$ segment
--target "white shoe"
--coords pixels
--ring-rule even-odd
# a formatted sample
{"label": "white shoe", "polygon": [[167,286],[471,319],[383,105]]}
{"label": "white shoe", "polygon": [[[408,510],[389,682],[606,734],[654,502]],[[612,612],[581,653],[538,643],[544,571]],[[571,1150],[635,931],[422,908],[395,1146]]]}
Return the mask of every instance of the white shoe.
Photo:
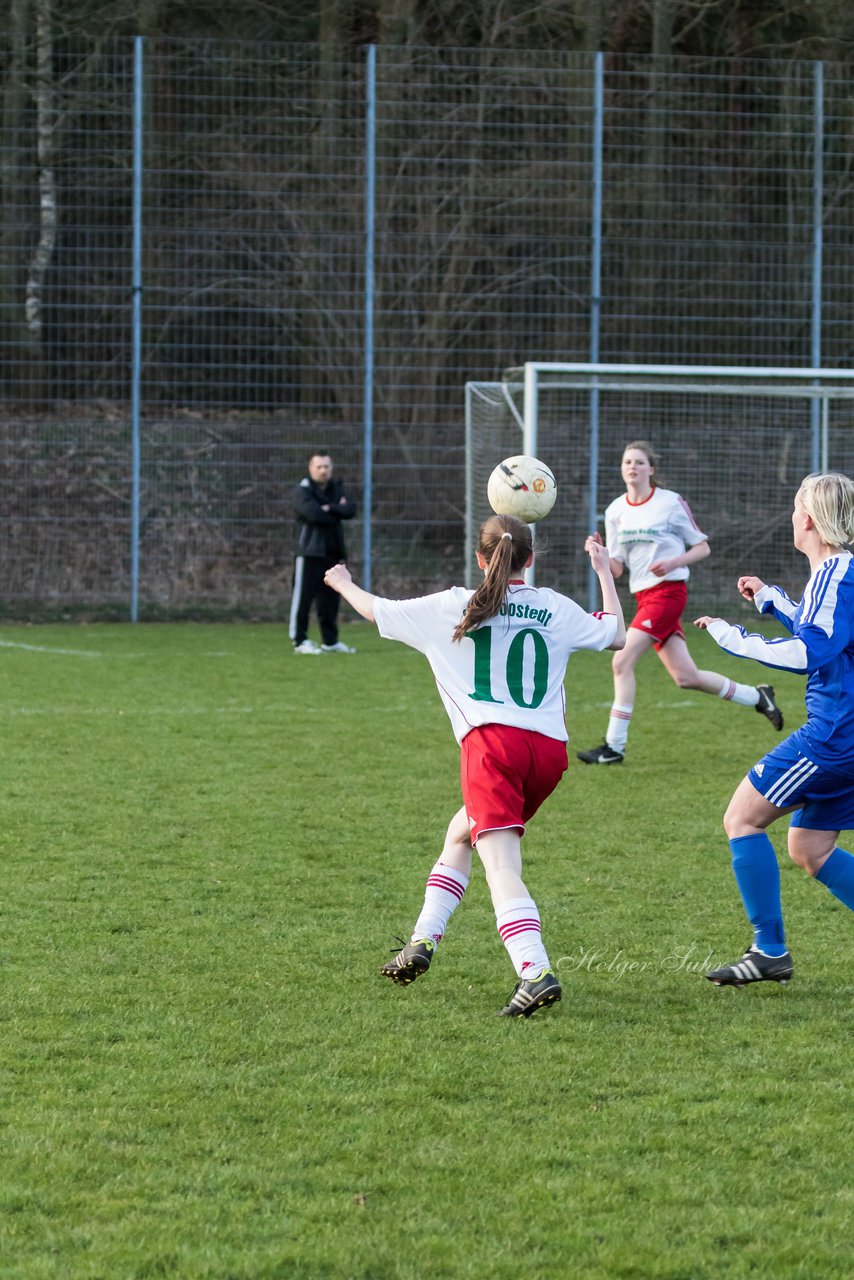
{"label": "white shoe", "polygon": [[294,654],[305,654],[318,655],[321,651],[314,641],[307,639],[300,644],[294,647]]}
{"label": "white shoe", "polygon": [[350,647],[340,641],[332,645],[321,644],[321,651],[325,653],[335,653],[353,654],[356,652],[355,648]]}

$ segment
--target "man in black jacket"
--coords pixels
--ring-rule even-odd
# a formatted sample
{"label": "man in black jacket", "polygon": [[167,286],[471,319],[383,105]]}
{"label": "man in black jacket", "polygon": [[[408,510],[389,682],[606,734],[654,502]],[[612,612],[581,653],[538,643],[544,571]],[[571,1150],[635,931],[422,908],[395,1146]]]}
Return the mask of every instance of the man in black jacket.
{"label": "man in black jacket", "polygon": [[[297,539],[289,631],[296,654],[319,654],[323,652],[354,653],[354,649],[339,641],[337,619],[341,595],[324,584],[324,575],[327,569],[347,558],[341,522],[354,518],[356,506],[344,493],[341,481],[332,479],[333,463],[327,451],[317,450],[309,458],[308,473],[294,489],[292,497],[296,518]],[[322,638],[321,647],[307,637],[311,603],[316,601],[316,611]]]}

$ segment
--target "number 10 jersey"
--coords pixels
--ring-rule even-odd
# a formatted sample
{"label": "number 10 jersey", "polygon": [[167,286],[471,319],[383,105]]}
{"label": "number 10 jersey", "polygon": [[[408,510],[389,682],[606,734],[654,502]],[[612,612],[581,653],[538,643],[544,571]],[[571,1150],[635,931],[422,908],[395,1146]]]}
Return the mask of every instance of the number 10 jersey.
{"label": "number 10 jersey", "polygon": [[374,615],[381,636],[405,643],[426,655],[458,743],[474,727],[490,723],[508,724],[566,742],[564,678],[570,654],[579,649],[604,650],[614,641],[618,619],[607,613],[588,613],[571,599],[552,590],[512,582],[499,614],[456,643],[451,639],[473,593],[468,589],[456,587],[428,596],[399,601],[375,598]]}

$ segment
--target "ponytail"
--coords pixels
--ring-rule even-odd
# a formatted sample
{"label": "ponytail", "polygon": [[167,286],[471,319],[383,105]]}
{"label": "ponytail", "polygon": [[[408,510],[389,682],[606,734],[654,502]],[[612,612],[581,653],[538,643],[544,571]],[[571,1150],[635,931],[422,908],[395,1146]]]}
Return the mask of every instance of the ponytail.
{"label": "ponytail", "polygon": [[460,622],[453,633],[453,640],[458,642],[484,622],[498,615],[505,600],[510,579],[521,573],[531,557],[533,544],[529,526],[512,516],[493,516],[481,526],[478,550],[487,563],[484,579],[476,589]]}

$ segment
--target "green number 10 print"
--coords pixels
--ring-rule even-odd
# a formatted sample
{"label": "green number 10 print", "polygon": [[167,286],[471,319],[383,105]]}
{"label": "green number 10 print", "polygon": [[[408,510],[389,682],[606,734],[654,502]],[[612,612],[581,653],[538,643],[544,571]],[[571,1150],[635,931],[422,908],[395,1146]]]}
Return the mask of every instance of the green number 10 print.
{"label": "green number 10 print", "polygon": [[[508,691],[515,705],[528,708],[537,708],[543,700],[548,686],[549,655],[547,645],[540,632],[531,628],[526,628],[515,635],[507,651],[505,678]],[[467,637],[475,643],[474,691],[469,695],[473,700],[498,704],[505,701],[492,695],[492,628],[484,627],[469,633]],[[526,655],[526,640],[530,637],[533,649],[533,686],[530,700],[526,700],[523,685],[523,674]]]}

